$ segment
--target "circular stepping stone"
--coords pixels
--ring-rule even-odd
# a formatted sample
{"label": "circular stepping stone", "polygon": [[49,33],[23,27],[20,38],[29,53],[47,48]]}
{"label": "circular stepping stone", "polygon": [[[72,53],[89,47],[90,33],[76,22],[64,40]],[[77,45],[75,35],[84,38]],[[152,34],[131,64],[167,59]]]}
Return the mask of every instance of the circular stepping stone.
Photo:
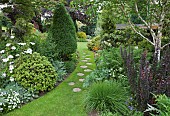
{"label": "circular stepping stone", "polygon": [[75,88],[74,87],[73,92],[80,92],[82,90],[79,88]]}
{"label": "circular stepping stone", "polygon": [[85,58],[86,60],[90,60],[90,58]]}
{"label": "circular stepping stone", "polygon": [[71,86],[74,85],[76,84],[73,82],[70,82],[67,84]]}
{"label": "circular stepping stone", "polygon": [[87,68],[87,66],[80,66],[80,68]]}
{"label": "circular stepping stone", "polygon": [[82,82],[86,79],[79,79],[80,82]]}
{"label": "circular stepping stone", "polygon": [[77,73],[78,76],[84,76],[84,74],[82,73]]}
{"label": "circular stepping stone", "polygon": [[87,60],[82,60],[82,62],[87,62]]}
{"label": "circular stepping stone", "polygon": [[85,63],[88,65],[92,65],[92,63]]}
{"label": "circular stepping stone", "polygon": [[86,69],[83,71],[87,72],[91,72],[93,70],[89,69]]}
{"label": "circular stepping stone", "polygon": [[91,55],[86,55],[86,57],[90,56]]}

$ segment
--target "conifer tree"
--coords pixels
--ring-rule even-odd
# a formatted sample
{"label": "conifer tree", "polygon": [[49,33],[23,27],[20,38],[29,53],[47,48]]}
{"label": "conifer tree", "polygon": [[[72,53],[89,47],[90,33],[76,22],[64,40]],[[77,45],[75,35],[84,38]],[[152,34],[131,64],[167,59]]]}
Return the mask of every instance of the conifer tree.
{"label": "conifer tree", "polygon": [[75,52],[76,52],[77,47],[76,34],[75,36],[76,30],[73,22],[64,5],[60,3],[58,3],[54,12],[53,21],[53,23],[50,30],[51,38],[53,42],[56,46],[55,48],[57,52],[58,52],[60,57],[64,60],[68,60],[69,55]]}

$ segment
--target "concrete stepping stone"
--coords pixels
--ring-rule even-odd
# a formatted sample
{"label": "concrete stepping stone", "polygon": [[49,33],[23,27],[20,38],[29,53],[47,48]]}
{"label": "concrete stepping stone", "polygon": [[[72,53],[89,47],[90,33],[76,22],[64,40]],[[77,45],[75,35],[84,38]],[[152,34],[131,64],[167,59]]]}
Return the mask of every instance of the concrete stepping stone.
{"label": "concrete stepping stone", "polygon": [[87,60],[82,60],[82,62],[87,62]]}
{"label": "concrete stepping stone", "polygon": [[75,88],[74,87],[73,92],[80,92],[82,90],[79,88]]}
{"label": "concrete stepping stone", "polygon": [[93,70],[89,69],[85,69],[84,72],[91,72]]}
{"label": "concrete stepping stone", "polygon": [[87,66],[83,65],[85,66],[80,66],[80,68],[87,68]]}
{"label": "concrete stepping stone", "polygon": [[85,63],[88,65],[92,65],[92,63]]}
{"label": "concrete stepping stone", "polygon": [[85,79],[79,79],[80,82],[84,82]]}
{"label": "concrete stepping stone", "polygon": [[84,74],[82,73],[77,73],[78,76],[84,76]]}
{"label": "concrete stepping stone", "polygon": [[86,57],[90,56],[91,55],[86,55]]}
{"label": "concrete stepping stone", "polygon": [[85,58],[86,60],[90,60],[90,58]]}
{"label": "concrete stepping stone", "polygon": [[69,81],[68,85],[72,86],[76,84],[74,82],[70,82]]}

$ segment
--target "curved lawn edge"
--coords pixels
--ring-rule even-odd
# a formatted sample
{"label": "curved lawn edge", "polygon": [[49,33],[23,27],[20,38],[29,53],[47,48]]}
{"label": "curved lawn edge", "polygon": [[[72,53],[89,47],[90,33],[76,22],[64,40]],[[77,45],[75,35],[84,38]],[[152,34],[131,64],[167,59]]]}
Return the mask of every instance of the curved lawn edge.
{"label": "curved lawn edge", "polygon": [[[80,66],[86,65],[86,62],[82,62],[81,60],[85,59],[82,57],[86,55],[84,54],[90,55],[87,57],[91,59],[87,61],[92,63],[92,65],[88,65],[88,69],[92,69],[91,70],[95,69],[94,54],[94,53],[88,50],[86,44],[88,43],[86,42],[78,42],[78,48],[80,59],[79,57],[79,62],[77,65],[76,69],[71,73],[69,77],[65,80],[57,87],[53,90],[49,92],[43,96],[23,106],[22,108],[18,109],[15,110],[5,115],[6,116],[87,116],[87,114],[84,109],[83,106],[83,104],[85,96],[87,90],[81,86],[83,83],[78,80],[84,78],[91,72],[84,72],[84,68],[80,68]],[[79,92],[73,92],[74,87],[75,88],[81,88],[81,91]],[[82,76],[78,76],[77,73],[84,73],[84,75]],[[67,84],[71,82],[73,82],[76,84],[69,86],[71,85]]]}

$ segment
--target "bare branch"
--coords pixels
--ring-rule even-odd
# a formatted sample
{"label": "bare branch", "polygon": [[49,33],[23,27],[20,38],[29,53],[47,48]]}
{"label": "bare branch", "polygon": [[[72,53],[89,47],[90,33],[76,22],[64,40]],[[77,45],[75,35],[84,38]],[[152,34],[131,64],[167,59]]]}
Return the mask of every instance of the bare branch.
{"label": "bare branch", "polygon": [[130,18],[127,14],[124,8],[125,8],[123,3],[121,1],[120,3],[121,7],[120,8],[124,14],[127,18],[130,25],[135,32],[136,33],[141,36],[141,37],[145,39],[150,43],[153,45],[155,45],[155,43],[154,43],[146,37],[139,31],[138,32],[135,28],[135,25],[131,22]]}
{"label": "bare branch", "polygon": [[[154,38],[156,35],[152,28],[151,27],[141,16],[138,9],[137,3],[135,1],[135,7],[137,14],[140,19],[147,27],[150,31],[153,38]],[[155,40],[153,39],[153,43],[155,44]]]}
{"label": "bare branch", "polygon": [[165,44],[165,45],[160,48],[163,49],[167,46],[170,45],[170,43],[169,43]]}
{"label": "bare branch", "polygon": [[134,25],[128,18],[128,20],[130,24],[130,25],[135,32],[143,38],[147,40],[147,41],[153,45],[156,45],[146,37],[139,31],[136,30]]}

